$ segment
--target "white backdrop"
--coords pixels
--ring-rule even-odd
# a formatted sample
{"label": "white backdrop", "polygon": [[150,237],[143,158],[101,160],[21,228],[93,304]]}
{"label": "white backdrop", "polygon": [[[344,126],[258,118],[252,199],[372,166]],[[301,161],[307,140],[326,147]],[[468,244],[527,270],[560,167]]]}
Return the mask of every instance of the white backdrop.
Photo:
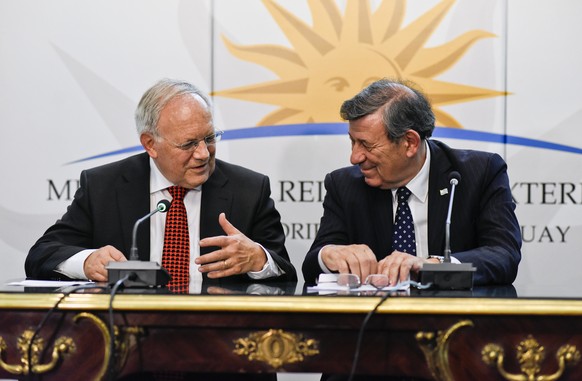
{"label": "white backdrop", "polygon": [[[349,99],[362,85],[361,79],[398,73],[407,78],[419,81],[444,116],[435,134],[450,145],[498,152],[507,160],[517,211],[524,233],[523,259],[516,284],[521,287],[537,287],[575,280],[582,238],[579,211],[582,200],[581,164],[582,138],[581,52],[574,37],[582,33],[578,17],[582,12],[582,2],[571,0],[550,1],[534,0],[426,0],[402,3],[402,9],[386,10],[382,1],[369,1],[371,11],[390,15],[405,12],[399,25],[384,17],[358,19],[355,5],[366,2],[337,0],[338,15],[328,14],[304,0],[217,0],[213,1],[141,0],[50,0],[0,0],[0,125],[4,134],[0,142],[2,185],[0,189],[0,278],[7,279],[24,277],[23,262],[29,247],[65,210],[75,190],[80,170],[133,155],[138,144],[132,116],[141,94],[160,77],[183,78],[214,94],[217,126],[227,131],[216,156],[270,175],[273,196],[282,215],[292,260],[298,269],[316,231],[324,192],[321,183],[327,171],[349,164],[349,142],[337,115],[337,99]],[[280,110],[291,116],[278,120],[265,118]],[[390,42],[382,44],[381,39],[392,25]],[[438,51],[437,47],[451,43],[449,50]],[[460,128],[449,128],[453,119]],[[323,81],[328,74],[336,82]]]}

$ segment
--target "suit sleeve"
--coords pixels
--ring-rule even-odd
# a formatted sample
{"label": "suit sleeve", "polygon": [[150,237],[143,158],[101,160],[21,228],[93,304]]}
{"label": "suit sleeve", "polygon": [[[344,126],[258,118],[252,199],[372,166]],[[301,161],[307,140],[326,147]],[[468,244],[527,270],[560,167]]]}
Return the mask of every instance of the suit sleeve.
{"label": "suit sleeve", "polygon": [[285,236],[281,222],[281,218],[279,213],[275,207],[273,199],[270,196],[270,183],[268,177],[264,176],[262,184],[256,211],[251,226],[250,234],[248,234],[249,238],[260,244],[270,253],[272,258],[283,271],[285,273],[274,279],[280,281],[293,281],[297,280],[297,276],[296,271],[290,260],[288,253],[285,247]]}
{"label": "suit sleeve", "polygon": [[318,276],[323,272],[319,264],[318,258],[319,252],[323,247],[329,244],[349,244],[345,215],[337,188],[332,175],[328,174],[325,178],[324,182],[326,193],[323,203],[324,212],[320,222],[319,230],[310,249],[305,258],[302,266],[302,270],[305,282],[310,284],[314,284]]}
{"label": "suit sleeve", "polygon": [[[515,280],[519,263],[521,259],[521,231],[515,212],[516,205],[513,201],[507,173],[507,166],[501,157],[496,154],[490,156],[481,179],[473,178],[468,179],[479,184],[474,190],[478,197],[474,208],[471,212],[476,232],[476,243],[475,248],[456,252],[453,245],[453,256],[463,262],[471,262],[477,269],[474,280],[474,285],[499,284],[510,284]],[[458,232],[451,233],[452,237],[462,237],[464,226],[457,226]],[[457,203],[454,207],[463,208],[462,203]]]}
{"label": "suit sleeve", "polygon": [[25,269],[27,277],[38,279],[68,279],[63,275],[54,271],[56,267],[62,262],[79,252],[87,248],[91,248],[92,243],[91,239],[92,221],[89,204],[89,199],[87,191],[87,173],[83,171],[80,178],[80,187],[76,192],[73,201],[63,216],[45,232],[31,248],[25,261]]}

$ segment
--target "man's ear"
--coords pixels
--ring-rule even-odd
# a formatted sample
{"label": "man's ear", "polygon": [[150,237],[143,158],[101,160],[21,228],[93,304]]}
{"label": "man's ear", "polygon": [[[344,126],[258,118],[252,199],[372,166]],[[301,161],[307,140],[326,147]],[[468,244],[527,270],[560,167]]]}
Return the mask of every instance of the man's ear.
{"label": "man's ear", "polygon": [[416,131],[412,130],[408,130],[403,137],[406,147],[406,153],[408,157],[410,157],[415,156],[419,148],[422,141],[419,134]]}
{"label": "man's ear", "polygon": [[157,158],[157,151],[155,148],[155,139],[151,134],[147,133],[142,133],[140,136],[140,141],[142,145],[151,158],[155,158],[153,159]]}

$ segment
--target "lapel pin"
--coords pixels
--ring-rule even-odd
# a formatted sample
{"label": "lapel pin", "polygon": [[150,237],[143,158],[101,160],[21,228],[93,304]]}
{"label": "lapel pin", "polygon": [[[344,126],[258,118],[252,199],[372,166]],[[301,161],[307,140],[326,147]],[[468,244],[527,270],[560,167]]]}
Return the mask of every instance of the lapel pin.
{"label": "lapel pin", "polygon": [[440,190],[440,195],[443,196],[447,194],[448,194],[448,188],[444,188]]}

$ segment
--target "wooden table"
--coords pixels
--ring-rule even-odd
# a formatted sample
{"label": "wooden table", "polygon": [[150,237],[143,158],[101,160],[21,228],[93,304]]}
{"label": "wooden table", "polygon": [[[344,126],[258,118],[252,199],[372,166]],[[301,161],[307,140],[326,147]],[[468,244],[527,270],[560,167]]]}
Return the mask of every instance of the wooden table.
{"label": "wooden table", "polygon": [[[256,295],[189,295],[143,294],[134,292],[117,295],[114,300],[115,366],[120,376],[139,372],[168,371],[201,372],[302,372],[350,373],[359,330],[366,315],[380,300],[380,296]],[[554,375],[555,379],[582,380],[580,353],[582,346],[582,298],[525,298],[490,289],[454,293],[414,292],[410,295],[390,296],[370,320],[364,335],[357,372],[362,374],[403,375],[439,380],[541,380],[540,376]],[[58,293],[0,292],[0,378],[56,380],[102,380],[110,364],[111,332],[109,325],[109,295],[86,292],[68,296],[46,322],[32,348],[32,361],[27,360],[31,333],[62,294]],[[43,377],[28,378],[30,362],[34,373]]]}

